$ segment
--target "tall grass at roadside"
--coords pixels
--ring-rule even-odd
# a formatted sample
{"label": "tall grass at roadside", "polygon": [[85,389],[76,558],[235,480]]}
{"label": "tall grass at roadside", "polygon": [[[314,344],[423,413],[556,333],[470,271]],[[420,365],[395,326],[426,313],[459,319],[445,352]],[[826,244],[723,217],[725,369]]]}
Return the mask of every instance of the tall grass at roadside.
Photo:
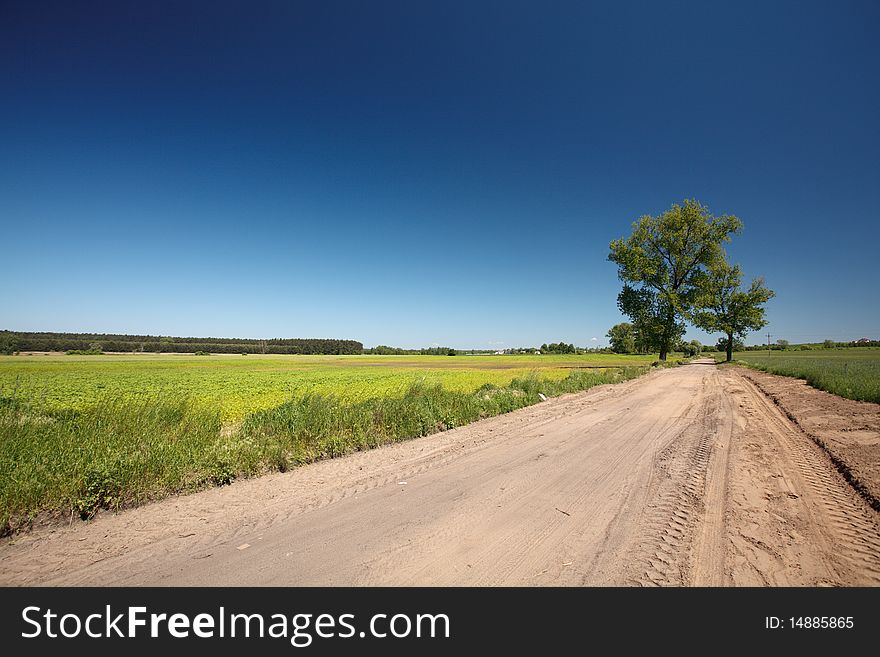
{"label": "tall grass at roadside", "polygon": [[507,387],[485,385],[470,393],[446,389],[438,384],[415,383],[401,395],[352,402],[328,395],[304,395],[268,410],[254,412],[232,430],[222,428],[219,410],[209,411],[187,399],[147,396],[104,401],[101,405],[78,411],[55,411],[11,398],[0,398],[0,528],[4,534],[23,527],[38,514],[89,518],[99,510],[132,506],[172,494],[225,484],[239,477],[252,476],[448,429],[537,403],[540,394],[550,396],[579,391],[598,385],[632,379],[648,370],[644,367],[602,370],[572,370],[565,379],[550,380],[533,375],[514,379]]}
{"label": "tall grass at roadside", "polygon": [[564,379],[555,381],[543,379],[535,375],[514,379],[509,386],[502,388],[488,384],[469,394],[448,390],[439,385],[415,384],[401,397],[371,399],[356,403],[346,403],[334,397],[314,395],[292,400],[273,409],[252,414],[242,424],[238,438],[260,446],[275,469],[285,469],[291,466],[441,431],[534,404],[540,400],[539,394],[552,396],[584,390],[599,384],[631,379],[645,372],[647,368],[627,368],[597,372],[573,371]]}
{"label": "tall grass at roadside", "polygon": [[40,408],[8,399],[0,401],[0,528],[8,530],[32,513],[50,511],[89,517],[98,509],[135,505],[174,492],[203,485],[211,480],[211,455],[221,428],[218,413],[193,408],[187,400],[142,397],[105,401],[102,406],[82,411],[43,412]]}
{"label": "tall grass at roadside", "polygon": [[0,389],[17,388],[17,399],[41,402],[46,409],[63,410],[100,406],[105,398],[120,398],[138,394],[185,396],[208,409],[220,408],[223,423],[239,423],[251,412],[269,409],[307,393],[334,395],[353,401],[402,395],[413,382],[441,383],[447,389],[470,392],[487,382],[504,387],[514,378],[536,371],[546,378],[562,379],[573,369],[614,368],[649,365],[656,355],[585,354],[581,355],[399,356],[302,356],[284,355],[216,356],[133,354],[106,354],[101,356],[36,355],[0,356]]}
{"label": "tall grass at roadside", "polygon": [[803,379],[811,386],[849,399],[880,403],[880,351],[867,355],[875,357],[870,358],[861,353],[854,353],[848,359],[845,354],[829,354],[828,358],[817,355],[802,356],[798,353],[775,352],[771,355],[761,352],[743,352],[735,354],[736,360],[757,369],[774,374]]}

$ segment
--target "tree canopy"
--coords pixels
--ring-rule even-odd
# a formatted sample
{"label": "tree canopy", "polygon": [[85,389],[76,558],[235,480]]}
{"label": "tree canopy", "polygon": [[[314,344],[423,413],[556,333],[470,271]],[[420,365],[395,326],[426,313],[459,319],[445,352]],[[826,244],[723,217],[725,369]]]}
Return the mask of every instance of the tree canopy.
{"label": "tree canopy", "polygon": [[734,215],[713,216],[698,200],[686,199],[681,205],[675,204],[659,216],[643,215],[634,225],[630,237],[611,241],[608,259],[618,265],[618,276],[626,284],[618,299],[620,310],[630,317],[644,339],[651,342],[651,347],[659,350],[661,360],[665,360],[670,348],[683,333],[683,319],[691,312],[699,292],[699,284],[707,269],[724,259],[723,244],[741,230],[742,222]]}
{"label": "tree canopy", "polygon": [[636,288],[626,284],[618,297],[618,309],[632,320],[632,324],[635,352],[646,353],[659,350],[664,338],[669,338],[669,348],[685,334],[685,323],[676,318],[670,325],[667,321],[669,310],[667,298],[648,288]]}
{"label": "tree canopy", "polygon": [[573,354],[577,353],[577,349],[574,344],[568,344],[562,341],[558,343],[542,344],[539,350],[543,353],[550,354]]}
{"label": "tree canopy", "polygon": [[742,272],[739,265],[731,265],[722,259],[713,264],[701,279],[693,319],[695,325],[709,332],[722,332],[726,335],[725,346],[728,362],[732,359],[735,338],[744,338],[749,331],[759,330],[767,324],[764,314],[764,304],[774,296],[774,292],[765,287],[763,279],[759,277],[753,280],[748,289],[742,290]]}
{"label": "tree canopy", "polygon": [[609,329],[607,336],[610,340],[610,346],[612,351],[616,353],[632,353],[636,351],[635,338],[635,334],[632,323],[622,322],[617,324]]}

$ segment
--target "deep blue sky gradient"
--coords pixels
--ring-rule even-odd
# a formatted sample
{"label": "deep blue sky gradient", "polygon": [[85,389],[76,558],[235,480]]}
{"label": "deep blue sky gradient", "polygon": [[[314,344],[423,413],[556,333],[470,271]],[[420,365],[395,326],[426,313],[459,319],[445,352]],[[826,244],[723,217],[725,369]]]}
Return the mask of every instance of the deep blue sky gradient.
{"label": "deep blue sky gradient", "polygon": [[643,213],[657,214],[684,197],[697,197],[717,213],[737,213],[747,226],[728,251],[750,276],[763,275],[778,295],[768,306],[771,333],[795,341],[880,337],[877,262],[880,243],[880,5],[874,2],[601,3],[421,2],[38,2],[0,4],[0,281],[0,328],[254,337],[342,337],[402,346],[508,347],[560,340],[585,345],[604,343],[608,327],[621,319],[614,303],[620,286],[606,246]]}

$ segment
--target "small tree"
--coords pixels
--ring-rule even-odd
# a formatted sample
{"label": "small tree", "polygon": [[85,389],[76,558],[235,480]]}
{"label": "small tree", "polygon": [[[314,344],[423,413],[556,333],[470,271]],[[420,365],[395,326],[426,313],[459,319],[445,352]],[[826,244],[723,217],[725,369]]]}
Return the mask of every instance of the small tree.
{"label": "small tree", "polygon": [[606,335],[610,340],[610,345],[613,352],[618,353],[632,353],[636,351],[635,340],[635,334],[633,329],[633,325],[627,322],[622,322],[610,328]]}
{"label": "small tree", "polygon": [[[650,337],[659,350],[660,360],[666,360],[668,351],[680,336],[681,319],[691,310],[697,290],[697,283],[704,269],[723,259],[722,244],[741,229],[742,223],[737,217],[730,215],[716,217],[710,214],[707,208],[695,200],[685,200],[682,205],[675,204],[658,217],[642,216],[633,226],[633,232],[629,238],[611,241],[608,259],[617,264],[619,277],[626,285],[618,300],[622,309],[632,307],[640,316],[629,315],[635,325],[642,319]],[[639,285],[635,295],[627,289],[629,283]]]}
{"label": "small tree", "polygon": [[778,341],[777,339],[777,344],[780,350],[786,350],[790,344],[788,340],[783,339],[779,339]]}
{"label": "small tree", "polygon": [[823,347],[827,349],[834,348],[836,345],[835,341],[830,339],[826,339],[823,343]]}
{"label": "small tree", "polygon": [[699,283],[699,292],[695,305],[697,309],[693,314],[693,320],[696,326],[710,332],[720,331],[726,335],[726,360],[731,362],[735,337],[744,338],[749,331],[758,330],[767,324],[764,314],[763,304],[774,296],[774,292],[765,287],[762,278],[754,279],[747,290],[741,290],[742,272],[738,265],[732,266],[723,260],[719,260],[708,270]]}

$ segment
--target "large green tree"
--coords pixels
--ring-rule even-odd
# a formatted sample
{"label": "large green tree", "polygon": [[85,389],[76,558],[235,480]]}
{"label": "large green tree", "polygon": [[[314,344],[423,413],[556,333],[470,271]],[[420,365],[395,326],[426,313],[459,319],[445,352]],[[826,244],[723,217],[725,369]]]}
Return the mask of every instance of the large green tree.
{"label": "large green tree", "polygon": [[747,289],[742,289],[742,272],[739,265],[731,265],[722,259],[710,267],[701,281],[692,319],[696,326],[710,332],[723,332],[726,337],[724,346],[726,351],[726,360],[731,362],[736,339],[743,338],[750,331],[759,330],[767,324],[764,314],[764,304],[776,294],[766,287],[762,278],[755,278]]}
{"label": "large green tree", "polygon": [[[630,316],[637,327],[640,320],[649,330],[647,334],[660,354],[660,359],[665,360],[670,349],[683,330],[682,320],[691,312],[698,292],[698,284],[707,269],[724,258],[722,245],[741,230],[742,222],[733,215],[713,216],[705,206],[695,200],[685,200],[681,205],[675,204],[657,217],[646,215],[633,224],[633,231],[630,237],[611,241],[609,259],[617,264],[619,277],[626,285],[618,300],[622,310]],[[630,310],[642,313],[639,318],[629,315]]]}

